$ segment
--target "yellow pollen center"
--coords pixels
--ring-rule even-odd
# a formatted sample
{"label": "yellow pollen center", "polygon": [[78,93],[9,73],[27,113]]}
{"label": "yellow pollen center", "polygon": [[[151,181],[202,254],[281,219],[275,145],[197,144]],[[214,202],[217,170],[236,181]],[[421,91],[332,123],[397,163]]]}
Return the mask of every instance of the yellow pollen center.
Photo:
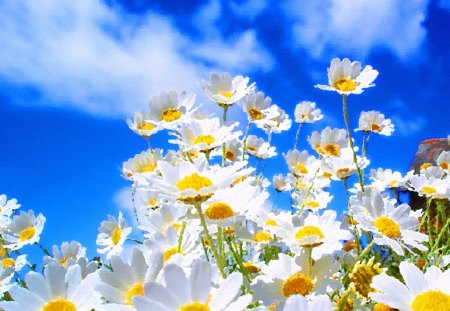
{"label": "yellow pollen center", "polygon": [[193,143],[196,144],[204,144],[208,145],[208,146],[212,144],[216,141],[214,137],[211,135],[200,135],[195,138]]}
{"label": "yellow pollen center", "polygon": [[143,124],[139,124],[137,127],[139,130],[150,131],[154,129],[155,127],[156,126],[150,123],[141,123]]}
{"label": "yellow pollen center", "polygon": [[148,206],[156,206],[158,203],[156,199],[150,199],[147,203]]}
{"label": "yellow pollen center", "polygon": [[397,185],[398,181],[399,180],[392,180],[389,182],[390,186],[396,187],[395,186]]}
{"label": "yellow pollen center", "polygon": [[0,247],[0,257],[4,257],[6,254],[6,252],[3,246],[1,244]]}
{"label": "yellow pollen center", "polygon": [[181,116],[182,115],[180,111],[178,109],[174,108],[169,108],[161,113],[161,120],[168,122],[172,122],[178,120]]}
{"label": "yellow pollen center", "polygon": [[262,231],[257,232],[253,237],[252,240],[258,243],[270,241],[272,238],[271,234],[270,234],[267,232],[260,230]]}
{"label": "yellow pollen center", "polygon": [[382,127],[376,123],[372,123],[371,126],[371,130],[375,132],[380,132],[382,129]]}
{"label": "yellow pollen center", "polygon": [[311,209],[315,209],[319,207],[320,205],[318,201],[309,201],[305,203],[305,206]]}
{"label": "yellow pollen center", "polygon": [[121,238],[122,230],[118,227],[114,229],[111,235],[111,240],[113,244],[113,245],[117,245]]}
{"label": "yellow pollen center", "polygon": [[138,283],[136,283],[130,288],[126,294],[126,300],[129,305],[133,305],[132,298],[135,296],[144,296],[144,286],[142,282]]}
{"label": "yellow pollen center", "polygon": [[216,220],[226,219],[233,216],[234,212],[232,208],[227,204],[222,202],[214,202],[206,209],[205,214],[209,219]]}
{"label": "yellow pollen center", "polygon": [[342,169],[338,169],[336,172],[338,176],[342,176],[347,175],[349,174],[350,170],[349,168],[340,168]]}
{"label": "yellow pollen center", "polygon": [[1,263],[3,268],[5,269],[7,268],[15,265],[15,262],[13,258],[6,258],[4,259],[3,259]]}
{"label": "yellow pollen center", "polygon": [[375,290],[370,286],[372,281],[373,277],[382,273],[384,271],[380,267],[380,263],[374,264],[374,256],[368,262],[364,263],[357,263],[349,276],[351,282],[354,289],[360,296],[368,298],[369,297],[369,293]]}
{"label": "yellow pollen center", "polygon": [[176,223],[172,223],[171,225],[177,232],[182,226],[182,224]]}
{"label": "yellow pollen center", "polygon": [[255,108],[252,108],[248,110],[248,113],[253,120],[261,120],[263,118],[263,114],[259,110]]}
{"label": "yellow pollen center", "polygon": [[413,311],[431,311],[429,310],[438,311],[450,311],[450,295],[444,293],[438,290],[431,290],[420,294],[416,296],[412,303],[411,307]]}
{"label": "yellow pollen center", "polygon": [[420,188],[422,189],[421,190],[428,195],[430,195],[436,193],[436,189],[433,187],[428,186],[424,186]]}
{"label": "yellow pollen center", "polygon": [[62,298],[57,298],[47,302],[42,308],[42,311],[75,311],[77,310],[75,305],[70,301],[66,300]]}
{"label": "yellow pollen center", "polygon": [[246,269],[248,272],[253,273],[258,273],[261,269],[253,264],[252,262],[244,262],[243,265]]}
{"label": "yellow pollen center", "polygon": [[258,148],[257,150],[257,147],[251,145],[247,145],[247,150],[253,152],[257,152]]}
{"label": "yellow pollen center", "polygon": [[441,163],[438,165],[444,170],[448,170],[449,168],[449,163],[445,162]]}
{"label": "yellow pollen center", "polygon": [[233,161],[236,160],[236,156],[233,151],[234,150],[228,149],[225,151],[225,155],[226,159],[231,160],[229,161]]}
{"label": "yellow pollen center", "polygon": [[376,303],[373,308],[373,311],[390,311],[392,310],[389,306],[382,303]]}
{"label": "yellow pollen center", "polygon": [[326,155],[335,156],[339,156],[340,154],[340,149],[339,145],[332,144],[328,144],[323,147],[323,151]]}
{"label": "yellow pollen center", "polygon": [[420,167],[421,170],[424,169],[431,167],[433,165],[431,163],[425,162],[427,163],[423,163]]}
{"label": "yellow pollen center", "polygon": [[59,261],[61,265],[66,266],[67,262],[68,259],[72,257],[69,256],[66,256]]}
{"label": "yellow pollen center", "polygon": [[35,233],[35,227],[31,226],[20,231],[19,238],[20,242],[23,242],[29,240],[34,237]]}
{"label": "yellow pollen center", "polygon": [[164,251],[163,254],[164,260],[163,258],[164,263],[168,260],[174,255],[178,253],[179,253],[178,248],[176,245],[175,247],[173,247]]}
{"label": "yellow pollen center", "polygon": [[210,311],[210,309],[208,305],[204,303],[198,302],[194,302],[192,303],[186,304],[180,307],[179,310],[180,311]]}
{"label": "yellow pollen center", "polygon": [[234,92],[232,91],[224,90],[221,90],[217,91],[217,94],[219,94],[228,99],[230,99],[234,94]]}
{"label": "yellow pollen center", "polygon": [[176,187],[180,190],[195,189],[193,190],[199,191],[203,188],[212,186],[213,185],[212,181],[208,178],[200,175],[198,173],[194,173],[192,174],[187,176],[180,180],[176,183]]}
{"label": "yellow pollen center", "polygon": [[315,226],[303,226],[296,232],[295,237],[297,239],[301,239],[313,236],[315,235],[320,238],[324,238],[323,231],[322,233],[321,229]]}
{"label": "yellow pollen center", "polygon": [[384,235],[390,238],[399,238],[401,235],[400,227],[399,226],[396,222],[389,218],[385,216],[380,216],[382,217],[377,218],[374,222],[375,227]]}
{"label": "yellow pollen center", "polygon": [[279,225],[275,220],[271,219],[267,219],[264,224],[267,226],[279,226]]}
{"label": "yellow pollen center", "polygon": [[323,175],[324,178],[328,178],[332,177],[332,174],[329,172],[324,172]]}
{"label": "yellow pollen center", "polygon": [[140,167],[138,172],[141,173],[153,172],[155,170],[156,166],[151,164],[150,164]]}
{"label": "yellow pollen center", "polygon": [[306,165],[304,163],[300,163],[300,162],[296,164],[294,165],[296,166],[294,166],[299,173],[302,174],[307,174],[308,172]]}
{"label": "yellow pollen center", "polygon": [[345,77],[341,77],[334,82],[334,87],[338,90],[344,92],[349,92],[354,91],[357,87],[357,83],[352,80],[351,78]]}
{"label": "yellow pollen center", "polygon": [[284,281],[282,288],[283,295],[286,297],[290,297],[291,295],[295,295],[297,294],[305,296],[309,294],[312,290],[314,286],[312,279],[307,275],[300,273],[298,273],[293,275]]}

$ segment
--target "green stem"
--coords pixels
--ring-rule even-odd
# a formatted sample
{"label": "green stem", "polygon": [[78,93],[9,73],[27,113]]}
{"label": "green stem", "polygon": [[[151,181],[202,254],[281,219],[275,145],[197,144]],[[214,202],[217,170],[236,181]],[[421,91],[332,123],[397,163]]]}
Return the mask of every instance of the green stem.
{"label": "green stem", "polygon": [[300,123],[296,133],[295,143],[294,146],[294,150],[297,149],[298,142],[300,134],[301,126],[302,128],[302,123]]}
{"label": "green stem", "polygon": [[250,129],[250,127],[252,123],[250,122],[248,122],[245,132],[242,146],[242,160],[246,159],[245,158],[245,155],[247,143],[248,134]]}

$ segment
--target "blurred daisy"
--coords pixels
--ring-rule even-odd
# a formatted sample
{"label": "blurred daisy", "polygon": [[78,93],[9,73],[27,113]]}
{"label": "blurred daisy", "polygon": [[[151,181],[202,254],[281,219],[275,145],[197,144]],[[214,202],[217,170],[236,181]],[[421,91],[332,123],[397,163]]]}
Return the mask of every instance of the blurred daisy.
{"label": "blurred daisy", "polygon": [[450,174],[450,151],[443,151],[438,157],[436,160],[437,165],[448,174]]}
{"label": "blurred daisy", "polygon": [[338,58],[334,58],[331,62],[331,66],[327,69],[328,75],[328,81],[329,85],[323,85],[319,84],[315,87],[329,91],[335,91],[342,95],[357,94],[361,94],[365,88],[374,86],[373,82],[378,75],[378,71],[374,70],[371,66],[366,65],[361,72],[361,63],[357,61],[350,62],[349,58],[344,58],[342,61]]}
{"label": "blurred daisy", "polygon": [[149,121],[150,117],[142,111],[139,111],[134,114],[134,118],[133,120],[127,119],[127,123],[130,129],[137,134],[145,138],[149,138],[149,137],[157,132],[161,129],[154,124]]}
{"label": "blurred daisy", "polygon": [[401,274],[405,284],[401,283],[398,279],[384,274],[375,276],[372,283],[372,287],[377,290],[370,295],[373,300],[384,304],[401,311],[427,311],[431,310],[440,311],[446,311],[450,310],[450,269],[443,272],[438,268],[434,266],[429,267],[424,274],[418,267],[411,263],[404,261],[399,266]]}
{"label": "blurred daisy", "polygon": [[168,228],[172,227],[178,230],[182,227],[182,220],[186,214],[188,210],[186,204],[181,204],[177,202],[173,202],[169,203],[163,203],[158,210],[149,209],[143,216],[139,217],[140,221],[140,225],[139,228],[144,231],[150,236],[155,233],[160,232],[165,234]]}
{"label": "blurred daisy", "polygon": [[264,159],[276,156],[277,155],[275,146],[270,146],[270,143],[266,142],[265,142],[263,138],[260,138],[254,135],[248,135],[246,142],[246,150],[248,154],[254,156],[259,159]]}
{"label": "blurred daisy", "polygon": [[403,177],[401,173],[397,171],[393,171],[390,169],[386,169],[378,168],[377,170],[373,169],[370,170],[370,179],[373,181],[372,186],[376,188],[380,191],[382,191],[387,188],[390,189],[401,188],[405,187],[407,179],[410,177],[410,174],[404,177]]}
{"label": "blurred daisy", "polygon": [[1,265],[4,270],[2,271],[7,273],[6,274],[1,276],[2,279],[6,277],[9,273],[8,268],[12,267],[14,270],[14,272],[18,272],[28,263],[26,257],[28,256],[24,254],[16,257],[15,259],[11,257],[6,257],[1,259]]}
{"label": "blurred daisy", "polygon": [[358,131],[371,132],[386,136],[390,136],[394,130],[394,126],[390,119],[385,119],[384,115],[377,111],[367,111],[369,112],[362,111],[360,115],[359,122],[359,127],[355,130]]}
{"label": "blurred daisy", "polygon": [[52,263],[47,265],[44,271],[44,276],[33,271],[29,272],[25,277],[27,288],[22,287],[17,285],[8,291],[14,301],[0,302],[0,306],[6,311],[26,310],[31,311],[70,310],[89,311],[98,307],[101,302],[99,293],[94,290],[94,285],[97,280],[97,274],[92,274],[83,279],[81,275],[81,268],[77,265],[73,265],[67,269],[56,263]]}
{"label": "blurred daisy", "polygon": [[287,181],[287,177],[282,174],[276,174],[278,175],[274,175],[272,179],[272,183],[274,187],[277,192],[288,191],[291,189],[290,185]]}
{"label": "blurred daisy", "polygon": [[308,141],[313,149],[317,152],[322,155],[338,157],[341,153],[341,149],[348,147],[348,141],[347,137],[346,130],[342,129],[331,129],[330,127],[326,127],[321,133],[315,131],[308,137]]}
{"label": "blurred daisy", "polygon": [[4,230],[10,223],[11,221],[11,216],[14,211],[19,208],[20,208],[21,205],[16,202],[18,201],[14,198],[8,200],[6,195],[2,194],[1,196],[0,194],[0,231]]}
{"label": "blurred daisy", "polygon": [[308,210],[315,211],[321,210],[326,208],[333,198],[331,194],[325,191],[317,189],[308,191],[309,189],[302,189],[293,193],[292,195],[293,199],[297,202],[296,208],[304,208]]}
{"label": "blurred daisy", "polygon": [[302,101],[296,105],[294,114],[295,118],[295,122],[300,123],[312,123],[322,119],[323,118],[323,114],[322,114],[320,109],[316,109],[316,103],[314,102],[306,101]]}
{"label": "blurred daisy", "polygon": [[119,212],[119,215],[117,219],[111,215],[108,215],[108,221],[102,221],[101,225],[99,229],[100,232],[97,237],[96,243],[99,247],[96,251],[101,254],[107,253],[107,258],[109,258],[113,255],[121,253],[123,249],[123,245],[126,239],[131,232],[133,228],[127,226],[126,220],[123,217],[122,212]]}
{"label": "blurred daisy", "polygon": [[309,152],[305,150],[301,152],[295,149],[296,150],[288,150],[287,154],[283,154],[284,157],[289,169],[294,176],[299,177],[309,173],[318,169],[317,165],[312,164],[319,164],[315,162],[318,160],[313,156],[309,156]]}
{"label": "blurred daisy", "polygon": [[156,310],[165,311],[206,311],[210,310],[219,311],[225,310],[230,311],[243,311],[252,300],[252,296],[248,294],[241,296],[241,288],[243,281],[242,275],[237,272],[232,273],[220,284],[218,288],[214,288],[211,279],[211,265],[206,261],[198,260],[193,263],[191,271],[189,275],[179,266],[174,264],[170,264],[164,267],[161,277],[161,283],[153,282],[146,283],[144,289],[145,296],[138,296],[133,299],[134,305],[138,311]]}
{"label": "blurred daisy", "polygon": [[178,93],[174,91],[168,93],[162,92],[157,96],[152,97],[149,103],[149,109],[148,118],[144,121],[160,128],[173,129],[179,124],[184,121],[189,120],[191,115],[195,110],[193,107],[195,100],[195,94],[188,94],[184,92]]}
{"label": "blurred daisy", "polygon": [[156,166],[157,161],[161,159],[161,155],[162,153],[161,149],[154,149],[153,151],[149,150],[143,151],[132,158],[123,163],[123,176],[128,179],[134,181],[142,175],[151,174],[155,172]]}
{"label": "blurred daisy", "polygon": [[423,251],[427,249],[422,243],[428,241],[428,236],[416,231],[419,225],[419,220],[408,204],[402,204],[395,207],[392,201],[384,199],[378,191],[372,191],[371,193],[367,193],[362,205],[359,205],[353,200],[350,207],[353,213],[353,217],[361,228],[374,233],[374,240],[377,245],[386,245],[390,247],[399,255],[403,256],[404,252],[402,248],[402,244],[411,246]]}
{"label": "blurred daisy", "polygon": [[264,130],[268,135],[272,133],[280,133],[289,130],[292,124],[292,121],[287,113],[277,105],[273,104],[268,108],[266,110],[267,115],[274,117],[267,118],[268,120],[262,123],[257,123],[256,126]]}
{"label": "blurred daisy", "polygon": [[[331,174],[331,179],[343,179],[347,178],[353,174],[357,172],[357,167],[354,162],[353,155],[351,148],[342,148],[340,156],[336,157],[327,157],[322,160],[323,166],[321,168]],[[357,156],[357,161],[359,168],[364,169],[369,165],[370,161],[365,157]]]}
{"label": "blurred daisy", "polygon": [[3,246],[6,248],[10,248],[12,250],[16,250],[21,248],[25,245],[37,243],[39,241],[45,222],[45,218],[41,213],[35,218],[34,212],[31,210],[28,212],[21,211],[19,215],[15,215],[3,235],[4,240],[9,244]]}
{"label": "blurred daisy", "polygon": [[55,244],[52,248],[53,252],[53,257],[47,256],[44,257],[44,264],[48,264],[51,262],[56,262],[64,266],[69,266],[76,263],[80,258],[86,257],[86,248],[81,246],[80,242],[74,241],[69,242],[63,242],[61,245],[61,249],[60,251]]}
{"label": "blurred daisy", "polygon": [[421,175],[413,175],[409,178],[408,185],[411,190],[417,192],[420,196],[424,196],[428,197],[435,198],[445,197],[448,190],[448,185],[447,181],[438,177],[432,175],[428,176],[423,174]]}
{"label": "blurred daisy", "polygon": [[231,78],[230,73],[225,73],[221,76],[216,73],[211,73],[211,81],[209,84],[206,80],[201,80],[200,85],[203,90],[208,97],[213,101],[217,103],[222,106],[228,106],[234,104],[248,94],[249,90],[253,88],[255,83],[248,86],[249,78],[245,78],[241,75]]}

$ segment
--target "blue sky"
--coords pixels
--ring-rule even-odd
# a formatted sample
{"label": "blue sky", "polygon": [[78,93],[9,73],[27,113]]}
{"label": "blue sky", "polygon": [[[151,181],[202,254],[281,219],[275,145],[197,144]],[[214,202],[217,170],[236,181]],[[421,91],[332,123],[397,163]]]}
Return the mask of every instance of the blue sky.
{"label": "blue sky", "polygon": [[[380,72],[375,87],[349,99],[350,123],[356,128],[360,111],[379,110],[392,120],[396,127],[393,137],[371,137],[368,154],[373,167],[393,168],[405,173],[420,141],[450,135],[450,127],[450,1],[401,0],[357,1],[332,0],[316,1],[281,0],[181,1],[154,0],[114,1],[77,0],[17,1],[0,2],[0,123],[1,163],[0,192],[17,198],[25,210],[32,209],[48,217],[41,241],[47,246],[75,239],[87,246],[91,256],[95,254],[95,239],[98,227],[108,213],[116,215],[126,202],[128,182],[121,178],[120,169],[123,162],[145,148],[144,142],[127,128],[125,121],[136,109],[145,109],[149,98],[163,90],[184,90],[196,92],[206,108],[211,105],[201,95],[196,81],[208,78],[211,71],[247,75],[263,91],[291,115],[296,104],[302,100],[314,100],[326,116],[321,122],[302,130],[300,148],[307,148],[306,137],[313,130],[319,130],[328,125],[344,128],[338,95],[314,89],[314,84],[327,82],[326,69],[333,57],[346,57],[371,65]],[[281,154],[291,148],[295,131],[293,127],[288,133],[274,138],[280,156],[272,162],[282,161]],[[154,145],[164,146],[165,136],[156,136]],[[267,172],[269,177],[280,171],[269,165]],[[231,112],[238,116],[238,107]]]}

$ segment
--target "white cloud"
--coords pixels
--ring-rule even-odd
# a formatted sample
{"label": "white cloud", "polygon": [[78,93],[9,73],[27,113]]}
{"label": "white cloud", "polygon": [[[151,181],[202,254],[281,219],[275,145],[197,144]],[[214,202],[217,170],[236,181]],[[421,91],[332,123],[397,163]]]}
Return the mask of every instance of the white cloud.
{"label": "white cloud", "polygon": [[[199,43],[177,29],[170,17],[149,12],[143,16],[127,15],[116,8],[109,7],[101,1],[83,0],[48,0],[44,1],[0,1],[0,38],[2,45],[0,52],[0,78],[17,85],[29,85],[37,88],[42,95],[40,102],[44,104],[59,105],[69,104],[91,113],[102,115],[124,115],[145,107],[149,97],[163,90],[180,90],[197,91],[197,80],[208,77],[211,69],[236,70],[245,74],[257,67],[269,68],[272,64],[271,57],[257,41],[253,31],[244,32],[235,38],[225,39],[216,31],[213,37],[208,31]],[[205,14],[203,24],[213,27]],[[214,51],[209,45],[219,49]]]}
{"label": "white cloud", "polygon": [[395,115],[390,118],[395,126],[395,130],[394,134],[402,136],[407,136],[416,134],[422,131],[425,127],[427,122],[425,118],[420,116],[413,116]]}
{"label": "white cloud", "polygon": [[421,24],[425,18],[428,0],[413,0],[409,1],[397,0],[380,0],[374,1],[368,0],[348,1],[342,0],[302,1],[290,0],[284,7],[286,14],[293,22],[292,34],[294,38],[294,44],[307,50],[313,58],[328,57],[339,55],[347,55],[362,59],[366,57],[374,47],[382,47],[388,49],[400,59],[404,61],[417,55],[426,33]]}
{"label": "white cloud", "polygon": [[239,16],[244,19],[251,21],[253,21],[267,8],[269,4],[269,0],[247,0],[242,2],[233,1],[229,2],[230,7],[233,11],[235,15]]}

